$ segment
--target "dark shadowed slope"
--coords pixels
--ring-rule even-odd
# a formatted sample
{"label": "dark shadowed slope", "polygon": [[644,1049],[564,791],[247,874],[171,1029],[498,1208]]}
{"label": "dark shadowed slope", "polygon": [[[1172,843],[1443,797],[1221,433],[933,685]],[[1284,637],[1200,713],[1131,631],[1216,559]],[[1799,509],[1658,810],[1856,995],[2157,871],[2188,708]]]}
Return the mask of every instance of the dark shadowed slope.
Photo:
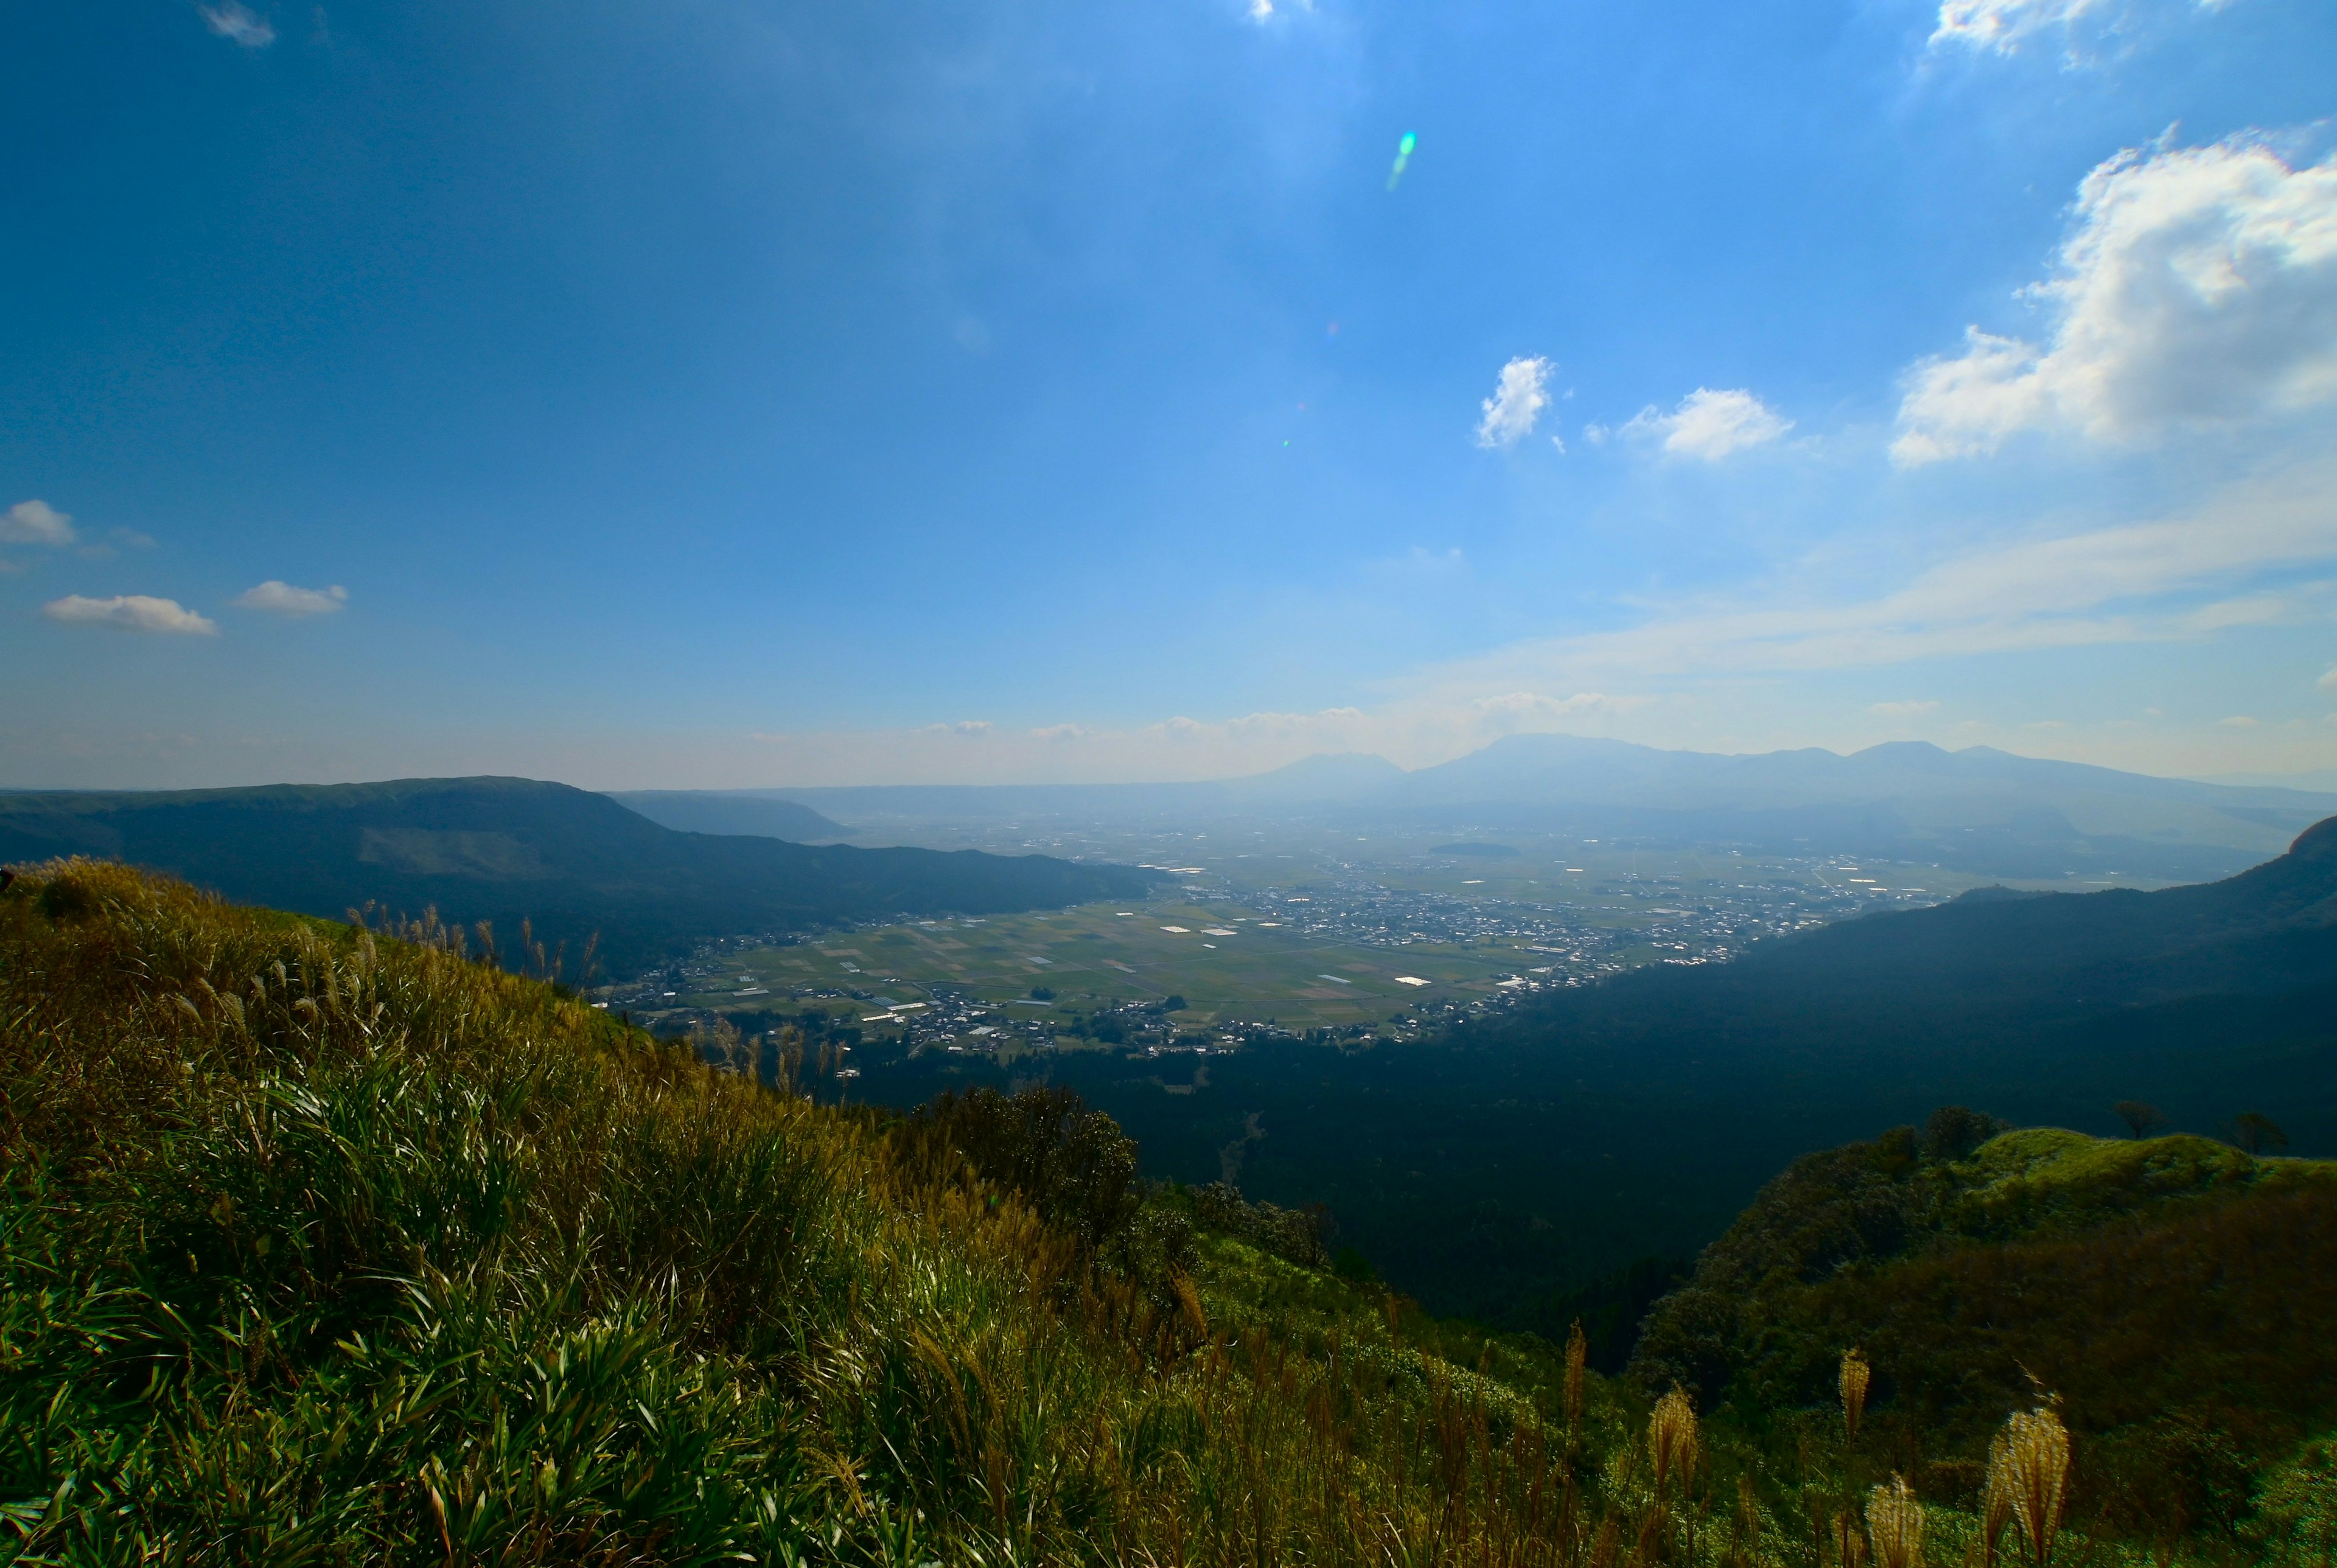
{"label": "dark shadowed slope", "polygon": [[2102,1139],[2040,1127],[1996,1135],[1950,1111],[1922,1135],[1912,1127],[1801,1159],[1771,1183],[1698,1261],[1693,1279],[1649,1315],[1632,1370],[1645,1388],[1694,1388],[1700,1407],[1755,1430],[1770,1427],[1781,1408],[1811,1410],[1796,1436],[1839,1430],[1839,1359],[1856,1345],[1873,1368],[1861,1442],[1942,1501],[1970,1502],[1990,1436],[2004,1415],[2051,1389],[2081,1455],[2072,1509],[2125,1534],[2166,1539],[2194,1532],[2237,1544],[2260,1472],[2337,1418],[2337,1346],[2324,1328],[2337,1310],[2337,1164],[2257,1157],[2205,1138]]}
{"label": "dark shadowed slope", "polygon": [[596,794],[533,780],[487,777],[327,786],[282,786],[165,794],[36,794],[0,795],[0,862],[24,862],[73,853],[111,857],[173,872],[236,899],[333,917],[372,901],[391,913],[436,909],[448,921],[490,920],[508,945],[524,916],[547,943],[567,942],[572,961],[596,932],[605,968],[619,973],[681,951],[708,936],[943,911],[980,913],[1141,895],[1152,874],[1124,867],[1080,865],[1048,857],[796,844],[765,837],[725,837],[670,831]]}
{"label": "dark shadowed slope", "polygon": [[609,798],[659,824],[680,832],[775,838],[796,842],[811,842],[848,837],[848,829],[806,805],[758,794],[703,791],[610,792]]}

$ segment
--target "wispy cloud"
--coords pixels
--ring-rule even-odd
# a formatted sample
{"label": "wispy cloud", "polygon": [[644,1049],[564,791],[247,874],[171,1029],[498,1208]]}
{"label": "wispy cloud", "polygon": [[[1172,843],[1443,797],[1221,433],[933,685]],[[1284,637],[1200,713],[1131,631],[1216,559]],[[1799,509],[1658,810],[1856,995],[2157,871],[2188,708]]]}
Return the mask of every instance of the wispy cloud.
{"label": "wispy cloud", "polygon": [[77,538],[71,516],[57,511],[45,502],[34,498],[15,503],[0,516],[0,541],[61,547],[72,545]]}
{"label": "wispy cloud", "polygon": [[1545,386],[1552,367],[1550,360],[1537,356],[1512,358],[1502,366],[1494,394],[1481,404],[1482,416],[1476,431],[1477,444],[1487,449],[1510,447],[1531,433],[1540,416],[1550,401]]}
{"label": "wispy cloud", "polygon": [[2051,312],[2051,332],[2043,346],[1970,328],[1963,354],[1919,362],[1908,374],[1892,455],[1902,466],[1987,453],[2022,431],[2063,428],[2102,442],[2138,443],[2173,426],[2225,425],[2320,404],[2337,395],[2337,153],[2311,167],[2294,170],[2259,137],[2242,136],[2199,148],[2126,150],[2096,168],[2081,182],[2070,230],[2059,251],[2058,277],[2023,291]]}
{"label": "wispy cloud", "polygon": [[238,607],[288,618],[302,618],[337,612],[345,607],[349,594],[340,584],[320,589],[298,587],[272,579],[246,590],[230,602]]}
{"label": "wispy cloud", "polygon": [[[2088,17],[2114,11],[2105,0],[1943,0],[1930,44],[1935,48],[1956,45],[2002,54],[2014,54],[2035,34],[2050,32],[2068,35]],[[2209,12],[2222,9],[2228,0],[2195,0],[2195,10]]]}
{"label": "wispy cloud", "polygon": [[1649,405],[1614,433],[1622,436],[1659,437],[1664,450],[1673,454],[1711,462],[1777,439],[1791,430],[1794,424],[1745,389],[1718,390],[1698,387],[1667,414]]}
{"label": "wispy cloud", "polygon": [[119,630],[154,634],[210,636],[216,633],[216,623],[169,599],[135,595],[94,599],[73,594],[45,604],[42,612],[50,619],[67,624],[99,626]]}
{"label": "wispy cloud", "polygon": [[200,13],[213,34],[247,49],[265,48],[275,42],[277,35],[272,24],[265,18],[237,0],[223,0],[219,5],[199,5]]}
{"label": "wispy cloud", "polygon": [[1639,687],[1658,677],[1881,667],[1921,658],[2133,641],[2195,638],[2232,628],[2293,620],[2322,604],[2326,585],[2254,586],[2260,576],[2337,564],[2337,463],[2319,462],[2228,490],[2196,510],[2171,518],[1993,545],[1941,560],[1897,587],[1865,592],[1804,587],[1808,572],[1786,573],[1776,591],[1674,605],[1629,628],[1531,642],[1437,672],[1431,684],[1464,692],[1554,684]]}
{"label": "wispy cloud", "polygon": [[1868,711],[1875,716],[1888,719],[1903,720],[1924,716],[1938,710],[1941,705],[1936,701],[1889,701],[1872,704]]}

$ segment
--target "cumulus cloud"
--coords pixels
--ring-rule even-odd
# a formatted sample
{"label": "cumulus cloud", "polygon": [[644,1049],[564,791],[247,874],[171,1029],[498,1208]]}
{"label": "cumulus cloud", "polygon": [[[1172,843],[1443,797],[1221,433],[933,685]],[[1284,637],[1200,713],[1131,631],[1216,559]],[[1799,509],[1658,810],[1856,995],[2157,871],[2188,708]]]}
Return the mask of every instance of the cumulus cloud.
{"label": "cumulus cloud", "polygon": [[0,541],[64,547],[73,544],[78,537],[69,515],[58,512],[44,501],[34,499],[17,502],[0,517]]}
{"label": "cumulus cloud", "polygon": [[1869,711],[1881,717],[1894,719],[1908,719],[1922,716],[1937,710],[1941,705],[1936,701],[1879,702],[1872,705]]}
{"label": "cumulus cloud", "polygon": [[1651,404],[1621,427],[1620,434],[1660,437],[1667,453],[1716,462],[1735,453],[1777,439],[1793,428],[1793,422],[1781,416],[1745,389],[1716,390],[1700,387],[1685,398],[1671,414],[1661,414]]}
{"label": "cumulus cloud", "polygon": [[1545,385],[1553,365],[1546,357],[1513,357],[1501,367],[1494,395],[1481,403],[1482,418],[1476,431],[1477,444],[1488,449],[1510,447],[1531,433],[1541,413],[1550,402]]}
{"label": "cumulus cloud", "polygon": [[239,608],[276,615],[287,618],[303,618],[338,611],[345,607],[349,595],[340,584],[320,589],[301,588],[271,579],[246,590],[232,601]]}
{"label": "cumulus cloud", "polygon": [[2022,291],[2049,310],[2052,326],[2043,346],[1970,328],[1963,354],[1921,361],[1907,374],[1892,457],[1902,466],[1990,453],[2019,432],[2066,428],[2103,442],[2137,443],[2173,426],[2221,426],[2317,404],[2337,395],[2337,153],[2304,169],[2293,168],[2259,137],[2244,135],[2200,148],[2125,150],[2092,170],[2082,182],[2055,277]]}
{"label": "cumulus cloud", "polygon": [[168,599],[137,595],[98,598],[72,595],[47,603],[42,611],[48,618],[64,623],[99,626],[121,630],[147,633],[210,636],[217,631],[215,623]]}
{"label": "cumulus cloud", "polygon": [[200,14],[213,33],[246,49],[266,48],[275,41],[277,34],[271,24],[238,0],[223,0],[219,5],[199,5]]}
{"label": "cumulus cloud", "polygon": [[1269,20],[1275,13],[1274,0],[1248,0],[1246,13],[1251,21],[1261,24]]}

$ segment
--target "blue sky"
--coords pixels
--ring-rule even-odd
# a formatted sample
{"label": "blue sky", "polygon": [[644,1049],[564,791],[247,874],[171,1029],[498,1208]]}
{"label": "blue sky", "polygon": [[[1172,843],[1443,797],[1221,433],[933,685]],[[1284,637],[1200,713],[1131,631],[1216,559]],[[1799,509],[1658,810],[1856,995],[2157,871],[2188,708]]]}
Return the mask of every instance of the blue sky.
{"label": "blue sky", "polygon": [[0,75],[0,784],[172,785],[497,771],[606,786],[1218,776],[1345,748],[1431,764],[1518,729],[1560,729],[1719,751],[1923,738],[2195,774],[2337,766],[2337,12],[2315,0],[2039,0],[1682,5],[1175,0],[1137,8],[1047,3],[302,5],[136,3],[18,10]]}

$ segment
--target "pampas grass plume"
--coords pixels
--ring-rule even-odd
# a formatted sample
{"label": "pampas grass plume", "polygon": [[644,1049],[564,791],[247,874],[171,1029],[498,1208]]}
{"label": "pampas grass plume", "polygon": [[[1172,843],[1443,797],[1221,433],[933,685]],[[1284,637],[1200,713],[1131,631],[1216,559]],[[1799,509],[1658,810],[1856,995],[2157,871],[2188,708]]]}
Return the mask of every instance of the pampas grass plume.
{"label": "pampas grass plume", "polygon": [[1888,1485],[1879,1485],[1872,1489],[1866,1511],[1867,1528],[1877,1568],[1920,1568],[1925,1513],[1904,1479],[1894,1473]]}
{"label": "pampas grass plume", "polygon": [[1840,1363],[1839,1386],[1847,1440],[1854,1444],[1862,1418],[1872,1374],[1871,1368],[1859,1349],[1853,1348],[1844,1352]]}

